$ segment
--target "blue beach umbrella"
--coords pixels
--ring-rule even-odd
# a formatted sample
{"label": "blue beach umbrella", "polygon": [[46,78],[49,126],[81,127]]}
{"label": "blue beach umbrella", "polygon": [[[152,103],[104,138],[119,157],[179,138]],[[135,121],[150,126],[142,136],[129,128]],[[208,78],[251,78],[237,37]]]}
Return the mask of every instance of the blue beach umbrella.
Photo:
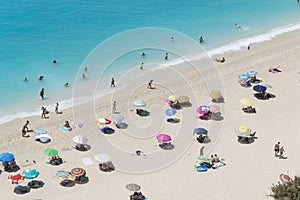
{"label": "blue beach umbrella", "polygon": [[237,77],[241,80],[246,80],[250,77],[246,74],[241,74]]}
{"label": "blue beach umbrella", "polygon": [[10,162],[15,160],[15,158],[13,154],[7,152],[3,152],[5,153],[0,154],[0,162]]}
{"label": "blue beach umbrella", "polygon": [[139,107],[145,107],[146,106],[146,102],[145,102],[141,100],[136,100],[133,104],[134,106]]}
{"label": "blue beach umbrella", "polygon": [[250,71],[246,73],[248,74],[246,75],[253,77],[257,75],[257,72],[255,71]]}
{"label": "blue beach umbrella", "polygon": [[195,128],[194,130],[194,134],[199,135],[204,134],[202,135],[207,135],[208,133],[208,131],[206,129],[202,128]]}
{"label": "blue beach umbrella", "polygon": [[176,109],[172,108],[168,109],[165,111],[165,113],[168,117],[169,116],[173,116],[177,113]]}
{"label": "blue beach umbrella", "polygon": [[259,92],[265,92],[267,88],[265,86],[259,85],[257,85],[253,87],[253,90]]}

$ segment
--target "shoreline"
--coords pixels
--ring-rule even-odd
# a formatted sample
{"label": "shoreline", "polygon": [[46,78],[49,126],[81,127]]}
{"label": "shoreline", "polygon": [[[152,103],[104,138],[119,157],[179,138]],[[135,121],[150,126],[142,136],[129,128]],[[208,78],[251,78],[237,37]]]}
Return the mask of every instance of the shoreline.
{"label": "shoreline", "polygon": [[[240,39],[225,45],[223,45],[214,49],[207,51],[207,54],[211,57],[215,57],[225,55],[229,53],[236,52],[249,51],[245,49],[248,45],[252,46],[260,44],[265,42],[274,40],[276,37],[296,31],[300,30],[300,22],[295,24],[291,24],[284,26],[274,28],[265,33]],[[37,116],[40,112],[38,108],[34,111],[24,112],[20,112],[13,114],[6,115],[0,118],[0,125],[16,119],[20,119],[33,116]],[[85,97],[83,101],[81,101],[78,99],[65,99],[60,101],[62,109],[68,109],[73,107],[73,101],[79,102],[75,105],[85,104],[84,103],[93,101],[93,96],[89,97]],[[166,68],[172,67],[186,62],[180,58],[172,60],[166,64],[167,63],[149,63],[151,64],[155,64],[159,66],[149,71],[160,70]],[[51,104],[45,106],[53,111],[54,109],[55,103]],[[98,99],[110,94],[106,93],[104,94],[98,95]],[[196,56],[198,55],[193,55],[192,60],[200,58]]]}

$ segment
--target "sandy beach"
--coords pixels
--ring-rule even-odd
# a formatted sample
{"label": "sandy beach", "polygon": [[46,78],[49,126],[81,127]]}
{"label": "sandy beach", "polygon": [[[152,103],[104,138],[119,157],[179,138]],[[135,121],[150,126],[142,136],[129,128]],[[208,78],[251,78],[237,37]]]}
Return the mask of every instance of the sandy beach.
{"label": "sandy beach", "polygon": [[[71,109],[63,110],[63,114],[58,115],[51,111],[48,119],[43,119],[39,116],[15,120],[1,125],[0,152],[10,152],[14,154],[21,173],[26,168],[35,168],[41,173],[37,179],[45,182],[45,186],[24,195],[16,195],[13,191],[14,186],[7,181],[8,172],[3,172],[0,176],[0,186],[1,199],[109,199],[113,200],[128,199],[132,193],[124,187],[129,183],[137,183],[142,187],[141,191],[149,200],[194,199],[229,199],[234,200],[273,199],[267,196],[271,193],[270,187],[279,180],[279,174],[299,175],[300,154],[297,143],[300,139],[298,131],[297,120],[300,116],[300,109],[297,104],[300,100],[298,71],[300,64],[299,58],[300,30],[278,35],[270,41],[251,45],[250,51],[244,49],[218,56],[227,58],[225,63],[212,62],[217,67],[224,88],[219,88],[223,94],[226,103],[220,104],[223,121],[204,121],[197,119],[196,109],[201,103],[210,101],[209,91],[204,78],[199,76],[199,72],[185,64],[149,73],[143,77],[137,77],[134,84],[130,85],[119,91],[101,98],[92,103],[83,104]],[[196,126],[208,129],[211,143],[205,144],[204,153],[206,157],[217,153],[227,165],[218,169],[200,173],[194,168],[201,146],[193,137],[193,130]],[[267,91],[277,96],[269,100],[263,101],[255,99],[253,88],[242,88],[238,82],[238,75],[253,70],[259,72],[257,77],[273,87]],[[168,107],[165,101],[171,94],[191,96],[192,107],[185,108],[176,114],[183,121],[178,124],[165,124],[164,112]],[[117,101],[117,111],[122,113],[129,125],[128,129],[120,130],[111,125],[117,131],[111,135],[103,135],[95,119],[102,117],[111,118],[112,101]],[[69,188],[61,187],[53,177],[59,169],[69,171],[75,167],[85,168],[90,181],[86,184],[79,185]],[[43,128],[53,139],[49,144],[42,144],[34,141],[36,133],[27,133],[31,136],[27,138],[21,137],[21,129],[28,118],[30,122],[29,129]],[[247,126],[256,132],[257,139],[251,144],[239,144],[234,130],[240,126]],[[110,154],[117,170],[106,174],[98,169],[98,163],[93,156],[98,153]],[[167,152],[160,149],[155,138],[155,133],[169,133],[174,139],[175,149]],[[49,147],[56,148],[65,162],[57,167],[45,163],[49,160],[43,151]],[[89,139],[90,151],[80,152],[72,148],[74,144],[72,138],[77,134],[83,134]],[[150,117],[144,118],[136,116],[132,102],[138,98],[147,102],[147,109],[151,111]],[[242,97],[252,99],[257,114],[245,114],[239,101]],[[287,159],[279,159],[274,156],[273,147],[279,140],[285,148]],[[83,124],[82,128],[77,128],[64,134],[60,129],[66,119],[73,124]],[[147,156],[143,159],[132,155],[137,149],[141,149]],[[280,67],[281,73],[273,74],[267,71],[268,67]],[[147,82],[153,77],[156,89],[152,90],[147,89]],[[87,166],[83,165],[82,158],[90,158],[94,164]],[[25,167],[27,159],[30,163],[34,160],[35,164]],[[191,132],[183,132],[185,126],[189,126]],[[180,72],[184,77],[170,75]],[[115,149],[108,149],[105,145],[112,145]],[[210,131],[216,127],[219,132]],[[22,185],[26,184],[31,180],[25,180]],[[164,78],[163,84],[158,84]]]}

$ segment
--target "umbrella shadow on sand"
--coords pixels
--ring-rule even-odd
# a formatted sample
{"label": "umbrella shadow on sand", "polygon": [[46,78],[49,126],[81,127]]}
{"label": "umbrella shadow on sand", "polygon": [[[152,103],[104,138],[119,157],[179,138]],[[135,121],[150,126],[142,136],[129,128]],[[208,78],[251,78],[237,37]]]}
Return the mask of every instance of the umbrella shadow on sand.
{"label": "umbrella shadow on sand", "polygon": [[265,93],[257,93],[253,95],[255,96],[253,97],[255,97],[259,100],[269,100],[270,98],[274,98],[277,97],[273,94],[269,93],[263,94]]}
{"label": "umbrella shadow on sand", "polygon": [[238,136],[238,142],[242,144],[250,144],[254,143],[255,139],[259,139],[256,137],[246,137]]}
{"label": "umbrella shadow on sand", "polygon": [[182,102],[184,103],[180,103],[180,107],[187,108],[188,107],[192,107],[192,103],[188,102]]}

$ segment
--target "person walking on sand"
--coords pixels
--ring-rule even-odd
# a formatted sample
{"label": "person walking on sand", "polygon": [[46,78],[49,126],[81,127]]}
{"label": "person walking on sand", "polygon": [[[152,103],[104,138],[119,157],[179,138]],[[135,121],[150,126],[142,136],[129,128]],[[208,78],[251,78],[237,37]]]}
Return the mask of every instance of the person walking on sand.
{"label": "person walking on sand", "polygon": [[111,80],[111,87],[115,87],[115,79],[113,77]]}
{"label": "person walking on sand", "polygon": [[117,104],[116,106],[116,101],[114,101],[112,107],[112,113],[116,113],[116,108]]}
{"label": "person walking on sand", "polygon": [[148,84],[147,88],[149,89],[153,89],[152,85],[153,81],[154,80],[150,80],[150,82]]}
{"label": "person walking on sand", "polygon": [[44,88],[42,88],[40,92],[40,96],[44,101]]}
{"label": "person walking on sand", "polygon": [[280,142],[276,143],[278,144],[275,144],[274,148],[275,156],[276,157],[278,157],[278,155],[280,147]]}

